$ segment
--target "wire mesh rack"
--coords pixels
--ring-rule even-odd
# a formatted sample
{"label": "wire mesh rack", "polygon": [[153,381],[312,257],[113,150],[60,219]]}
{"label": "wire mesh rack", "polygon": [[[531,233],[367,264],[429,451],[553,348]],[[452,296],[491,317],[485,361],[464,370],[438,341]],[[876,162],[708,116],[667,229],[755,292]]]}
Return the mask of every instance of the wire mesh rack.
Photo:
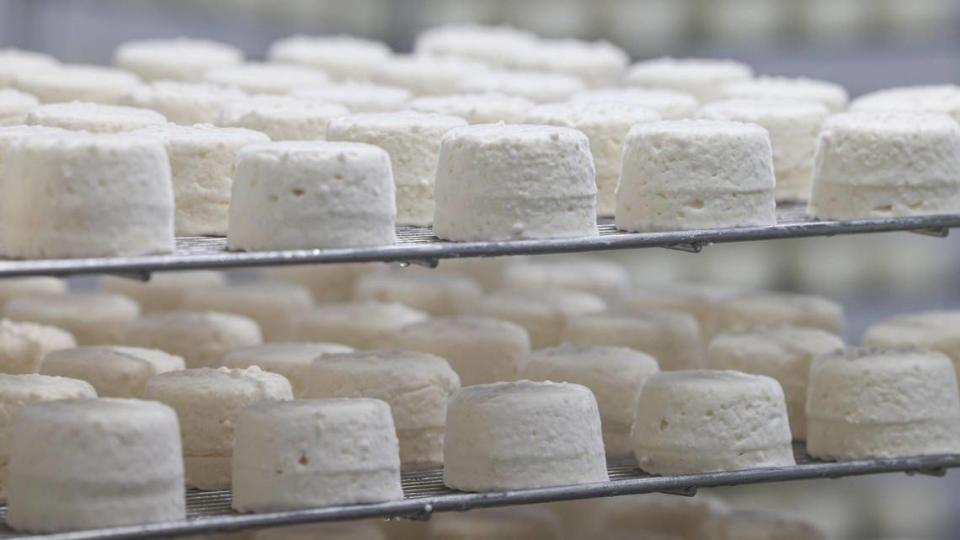
{"label": "wire mesh rack", "polygon": [[[228,532],[249,529],[309,523],[377,518],[427,519],[435,512],[465,511],[472,509],[658,492],[692,496],[701,488],[892,473],[944,475],[948,469],[960,467],[960,455],[945,455],[835,462],[823,462],[812,459],[805,452],[802,444],[794,444],[797,466],[674,476],[653,476],[643,473],[631,459],[608,464],[610,482],[491,493],[465,493],[452,490],[443,485],[441,469],[403,473],[404,500],[392,502],[261,514],[238,514],[232,511],[230,491],[187,491],[187,521],[122,527],[44,535],[26,535],[0,528],[0,539],[24,538],[54,540],[131,540]],[[7,508],[1,507],[0,516],[5,517]]]}
{"label": "wire mesh rack", "polygon": [[610,220],[600,220],[598,236],[592,237],[457,243],[439,240],[429,227],[398,226],[397,244],[359,248],[248,252],[227,252],[225,238],[178,238],[175,253],[169,255],[43,260],[0,260],[0,277],[109,273],[147,278],[151,272],[160,271],[360,262],[407,262],[435,266],[442,259],[598,251],[656,247],[696,252],[713,243],[745,242],[776,239],[907,231],[946,237],[951,229],[960,227],[960,214],[847,221],[819,221],[806,218],[803,205],[786,205],[778,209],[778,225],[732,229],[710,229],[647,233],[627,233],[617,230]]}

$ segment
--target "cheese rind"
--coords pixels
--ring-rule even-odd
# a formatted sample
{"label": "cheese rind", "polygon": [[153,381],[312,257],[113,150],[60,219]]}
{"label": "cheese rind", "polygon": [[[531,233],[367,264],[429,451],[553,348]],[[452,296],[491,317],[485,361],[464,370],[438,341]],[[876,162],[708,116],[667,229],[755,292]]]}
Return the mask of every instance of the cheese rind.
{"label": "cheese rind", "polygon": [[118,104],[129,91],[140,83],[140,79],[135,75],[124,70],[98,66],[73,64],[49,66],[38,69],[24,70],[17,73],[14,82],[16,88],[34,96],[42,103],[46,104],[79,101],[98,103],[108,105]]}
{"label": "cheese rind", "polygon": [[453,315],[463,312],[476,303],[483,296],[483,290],[477,283],[468,277],[438,274],[431,271],[419,272],[415,269],[404,269],[400,271],[371,272],[359,277],[354,288],[354,299],[362,301],[397,302],[436,316]]}
{"label": "cheese rind", "polygon": [[583,102],[570,102],[561,104],[542,105],[529,110],[525,117],[525,123],[567,127],[579,130],[588,136],[596,171],[597,193],[597,211],[600,216],[613,216],[616,208],[616,193],[620,178],[624,140],[633,126],[640,123],[659,121],[661,116],[651,109],[623,103]]}
{"label": "cheese rind", "polygon": [[59,328],[26,322],[15,322],[8,319],[0,319],[0,372],[10,374],[28,374],[37,372],[43,359],[49,352],[76,347],[76,341],[72,334]]}
{"label": "cheese rind", "polygon": [[392,53],[389,47],[381,42],[349,36],[304,36],[300,35],[285,38],[274,42],[268,52],[268,58],[275,62],[288,63],[308,66],[322,70],[336,81],[367,81],[371,79],[374,71],[381,65],[390,60]]}
{"label": "cheese rind", "polygon": [[73,101],[75,102],[54,103],[38,106],[27,113],[24,122],[29,125],[52,127],[75,131],[84,131],[94,133],[121,133],[146,127],[165,124],[166,118],[161,114],[152,110],[116,105],[106,105],[88,102]]}
{"label": "cheese rind", "polygon": [[274,63],[248,62],[242,64],[213,68],[204,73],[204,81],[227,87],[234,87],[251,94],[263,94],[282,95],[287,94],[295,88],[305,86],[326,84],[329,78],[323,71],[302,66]]}
{"label": "cheese rind", "polygon": [[222,363],[228,368],[241,369],[257,366],[266,371],[280,374],[287,378],[291,385],[294,396],[298,398],[302,396],[303,392],[305,374],[315,359],[330,354],[337,354],[353,352],[352,348],[340,344],[312,342],[286,342],[242,347],[231,350],[225,356]]}
{"label": "cheese rind", "polygon": [[115,293],[85,293],[47,294],[20,297],[12,300],[4,306],[4,313],[7,318],[17,321],[25,321],[58,327],[70,332],[80,345],[106,345],[118,343],[128,327],[140,314],[139,306],[131,299]]}
{"label": "cheese rind", "polygon": [[599,412],[593,393],[583,385],[519,381],[465,387],[454,393],[450,400],[444,450],[444,482],[449,488],[465,491],[500,491],[608,481]]}
{"label": "cheese rind", "polygon": [[227,103],[247,98],[247,94],[239,89],[220,86],[208,83],[194,83],[163,80],[135,87],[124,96],[121,104],[143,109],[150,109],[162,114],[170,121],[178,124],[190,126],[197,124],[213,124],[217,119],[219,110]]}
{"label": "cheese rind", "polygon": [[286,96],[260,95],[248,98],[230,101],[221,107],[214,122],[218,126],[250,129],[266,133],[273,141],[320,140],[327,138],[328,127],[333,119],[348,115],[350,111],[341,105],[308,99]]}
{"label": "cheese rind", "polygon": [[379,347],[388,338],[406,325],[424,321],[429,317],[426,313],[398,303],[388,303],[369,301],[320,305],[304,317],[299,328],[298,339],[306,341],[343,343],[348,346],[363,350]]}
{"label": "cheese rind", "polygon": [[739,371],[772,377],[780,383],[784,391],[792,435],[795,440],[804,440],[806,436],[806,419],[805,410],[807,395],[807,384],[810,367],[817,356],[844,350],[843,340],[833,334],[819,329],[786,327],[763,329],[739,333],[725,333],[716,336],[710,344],[707,354],[707,367],[711,369]]}
{"label": "cheese rind", "polygon": [[182,308],[189,311],[209,311],[230,313],[247,317],[257,322],[265,342],[288,340],[295,336],[299,322],[314,306],[313,299],[308,289],[298,285],[286,283],[270,283],[266,282],[232,285],[219,287],[197,288],[187,292],[183,299]]}
{"label": "cheese rind", "polygon": [[239,347],[262,344],[262,335],[256,322],[246,317],[222,313],[205,312],[174,311],[144,316],[133,322],[129,327],[122,340],[125,345],[159,349],[183,358],[189,368],[218,367],[227,352]]}
{"label": "cheese rind", "polygon": [[814,157],[821,126],[831,112],[820,103],[769,99],[734,99],[709,104],[697,113],[697,118],[751,123],[759,125],[767,130],[770,136],[773,154],[777,199],[787,201],[807,201],[810,197]]}
{"label": "cheese rind", "polygon": [[703,362],[698,322],[692,316],[677,312],[654,310],[639,310],[627,313],[612,312],[582,315],[571,319],[564,330],[562,341],[582,345],[602,345],[626,347],[652,355],[664,371],[687,370],[701,368]]}
{"label": "cheese rind", "polygon": [[530,352],[530,342],[528,334],[521,326],[505,321],[490,318],[470,316],[454,316],[450,317],[433,317],[425,321],[405,326],[384,342],[392,348],[430,353],[446,359],[457,373],[463,386],[515,380],[524,359]]}
{"label": "cheese rind", "polygon": [[390,407],[386,402],[370,399],[328,399],[281,402],[261,402],[245,408],[237,418],[233,458],[232,508],[241,512],[267,512],[286,511],[326,506],[384,502],[403,498],[400,480],[399,446]]}
{"label": "cheese rind", "polygon": [[161,402],[175,409],[179,420],[186,470],[186,486],[204,490],[230,488],[230,466],[236,422],[241,410],[250,405],[262,401],[284,401],[293,399],[290,383],[281,375],[265,372],[256,367],[245,369],[230,369],[222,367],[217,369],[204,368],[183,370],[156,375],[147,380],[144,398]]}
{"label": "cheese rind", "polygon": [[833,116],[824,124],[818,141],[814,171],[812,196],[807,214],[823,219],[853,219],[884,218],[960,212],[960,125],[948,116],[905,112],[859,112]]}
{"label": "cheese rind", "polygon": [[601,346],[567,345],[533,352],[524,359],[520,373],[521,378],[537,381],[553,381],[580,384],[590,389],[596,397],[602,423],[602,432],[607,455],[613,457],[630,457],[632,453],[630,432],[636,412],[640,390],[648,377],[660,370],[653,356],[626,348]]}
{"label": "cheese rind", "polygon": [[155,138],[164,144],[170,161],[175,203],[175,233],[179,236],[226,236],[228,227],[228,212],[237,156],[241,149],[252,144],[265,143],[271,141],[265,134],[244,129],[218,128],[204,125],[182,126],[168,124],[137,130],[132,134]]}
{"label": "cheese rind", "polygon": [[440,238],[456,241],[498,241],[502,240],[588,236],[598,236],[596,216],[596,174],[587,136],[568,127],[491,124],[465,127],[451,131],[442,141],[437,176],[434,233]]}
{"label": "cheese rind", "polygon": [[114,51],[113,62],[119,67],[137,74],[145,80],[200,81],[207,71],[216,68],[240,64],[244,57],[242,51],[229,45],[205,40],[178,38],[176,39],[162,39],[130,41],[122,44]]}
{"label": "cheese rind", "polygon": [[122,398],[138,398],[143,396],[143,391],[148,379],[156,374],[184,370],[183,358],[157,350],[134,347],[100,346],[102,347],[80,347],[51,352],[44,357],[40,367],[40,373],[85,381],[94,386],[99,397]]}
{"label": "cheese rind", "polygon": [[409,112],[358,114],[332,120],[328,130],[328,139],[332,141],[347,141],[379,146],[389,153],[396,188],[397,222],[401,224],[418,225],[428,225],[433,221],[435,204],[434,187],[436,183],[438,157],[441,149],[441,141],[448,132],[468,124],[459,117]]}
{"label": "cheese rind", "polygon": [[461,385],[459,379],[446,360],[429,354],[399,351],[370,351],[347,354],[334,354],[318,358],[306,373],[303,397],[307,399],[326,398],[368,398],[382,400],[390,404],[400,446],[400,460],[403,468],[422,469],[436,467],[444,464],[444,451],[443,444],[449,395]]}
{"label": "cheese rind", "polygon": [[470,312],[476,314],[512,322],[524,327],[530,335],[531,345],[534,350],[558,345],[562,343],[564,330],[572,319],[583,315],[602,312],[608,307],[605,301],[594,295],[577,291],[547,288],[538,290],[508,289],[495,292],[482,299]]}
{"label": "cheese rind", "polygon": [[886,349],[854,348],[817,358],[810,369],[806,409],[807,421],[807,452],[814,457],[827,460],[839,460],[900,457],[930,454],[948,454],[960,452],[960,396],[952,363],[944,354],[917,349]]}
{"label": "cheese rind", "polygon": [[777,381],[768,377],[729,371],[710,371],[704,370],[657,374],[650,377],[641,391],[632,436],[635,455],[642,470],[654,474],[686,474],[768,467],[790,466],[795,464],[784,393]]}
{"label": "cheese rind", "polygon": [[760,126],[745,123],[699,120],[684,120],[637,124],[625,138],[622,169],[616,203],[616,224],[619,229],[630,231],[662,231],[775,225],[775,181],[772,150],[769,134]]}
{"label": "cheese rind", "polygon": [[942,352],[951,358],[960,380],[960,311],[929,311],[896,316],[879,322],[868,328],[863,339],[864,345],[874,347],[894,347],[913,346]]}
{"label": "cheese rind", "polygon": [[753,75],[753,71],[750,67],[740,63],[728,60],[677,59],[662,58],[634,64],[627,72],[626,81],[628,85],[654,89],[667,89],[685,92],[694,96],[703,104],[722,97],[723,88],[729,84],[749,81]]}
{"label": "cheese rind", "polygon": [[35,532],[64,532],[85,529],[184,520],[185,516],[184,476],[177,416],[170,408],[158,403],[135,400],[101,399],[86,399],[35,403],[20,409],[15,418],[9,474],[8,524],[16,530]]}

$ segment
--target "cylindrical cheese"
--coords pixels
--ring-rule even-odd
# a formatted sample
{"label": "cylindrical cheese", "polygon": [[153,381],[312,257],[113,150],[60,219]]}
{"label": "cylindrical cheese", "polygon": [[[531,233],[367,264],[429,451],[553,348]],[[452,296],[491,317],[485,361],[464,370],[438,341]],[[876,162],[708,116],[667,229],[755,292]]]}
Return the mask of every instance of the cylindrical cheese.
{"label": "cylindrical cheese", "polygon": [[93,386],[100,397],[123,398],[142,398],[147,379],[157,374],[185,369],[184,359],[159,350],[114,346],[87,346],[50,352],[44,358],[40,366],[40,373],[53,376],[67,377],[88,382]]}
{"label": "cylindrical cheese", "polygon": [[122,295],[107,293],[67,293],[26,296],[15,299],[4,306],[4,314],[11,320],[26,321],[58,327],[71,332],[79,345],[106,345],[119,343],[127,328],[140,315],[140,309],[136,302]]}

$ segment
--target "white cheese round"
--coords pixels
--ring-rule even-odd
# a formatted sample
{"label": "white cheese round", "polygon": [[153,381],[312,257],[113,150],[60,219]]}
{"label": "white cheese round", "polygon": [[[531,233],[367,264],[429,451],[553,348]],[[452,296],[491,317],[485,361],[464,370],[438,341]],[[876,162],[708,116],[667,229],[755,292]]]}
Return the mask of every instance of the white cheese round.
{"label": "white cheese round", "polygon": [[441,96],[423,97],[415,99],[409,103],[409,107],[418,112],[439,114],[456,116],[464,119],[471,124],[482,124],[503,122],[508,123],[521,123],[527,111],[535,106],[534,102],[524,98],[496,93],[482,93],[478,94],[459,94],[448,96]]}
{"label": "white cheese round", "polygon": [[468,277],[436,274],[431,271],[419,272],[414,269],[403,269],[399,271],[370,272],[358,278],[354,288],[354,299],[362,301],[397,302],[436,316],[458,314],[475,304],[482,296],[484,292],[478,283]]}
{"label": "white cheese round", "polygon": [[384,43],[345,35],[331,36],[305,36],[299,35],[278,40],[271,45],[268,52],[268,58],[275,62],[297,64],[321,69],[335,81],[368,81],[378,67],[390,60],[392,54],[390,48]]}
{"label": "white cheese round", "polygon": [[328,127],[332,120],[349,114],[349,110],[341,105],[288,96],[255,96],[250,98],[232,101],[223,105],[218,112],[215,124],[225,127],[247,128],[265,133],[274,141],[308,140],[322,140],[327,137]]}
{"label": "white cheese round", "polygon": [[204,81],[227,87],[234,87],[251,94],[269,94],[280,95],[287,94],[295,88],[305,86],[326,84],[329,79],[325,72],[317,69],[301,66],[276,63],[249,62],[241,64],[214,68],[204,72]]}
{"label": "white cheese round", "polygon": [[563,333],[563,342],[585,345],[602,345],[626,347],[649,354],[655,358],[664,371],[698,369],[703,363],[698,323],[692,316],[678,312],[651,310],[638,310],[631,312],[617,313],[613,312],[581,315],[570,320]]}
{"label": "white cheese round", "polygon": [[874,347],[891,347],[912,346],[941,352],[952,358],[960,380],[960,311],[930,311],[896,316],[876,323],[868,328],[863,339],[864,345]]}
{"label": "white cheese round", "polygon": [[187,366],[192,368],[221,366],[224,355],[229,351],[239,347],[257,345],[262,342],[261,332],[256,322],[246,317],[214,312],[200,312],[175,311],[144,316],[133,322],[122,339],[123,344],[138,347],[159,349],[183,358]]}
{"label": "white cheese round", "polygon": [[753,70],[748,66],[741,63],[729,60],[685,59],[663,58],[641,62],[633,65],[628,71],[626,81],[628,85],[647,88],[676,90],[691,94],[703,104],[722,97],[724,87],[730,84],[749,81],[753,76]]}
{"label": "white cheese round", "polygon": [[300,98],[339,105],[345,107],[352,113],[383,112],[391,112],[403,110],[412,98],[412,93],[406,89],[394,86],[380,85],[369,83],[347,82],[297,88],[290,92],[292,96]]}
{"label": "white cheese round", "polygon": [[623,103],[654,110],[665,120],[677,120],[691,118],[698,108],[698,101],[690,94],[684,92],[662,89],[625,88],[616,87],[590,90],[576,94],[571,98],[571,102],[582,102],[586,103],[605,102]]}
{"label": "white cheese round", "polygon": [[760,328],[773,328],[786,325],[821,329],[842,336],[845,324],[845,316],[843,306],[837,302],[821,296],[800,294],[771,292],[754,292],[738,295],[721,301],[718,308],[717,332],[742,331]]}
{"label": "white cheese round", "polygon": [[219,111],[225,104],[247,98],[247,94],[236,88],[223,87],[208,83],[194,83],[163,80],[135,87],[123,98],[122,104],[138,108],[154,110],[164,115],[169,121],[184,125],[211,124],[217,120]]}
{"label": "white cheese round", "polygon": [[199,81],[207,71],[216,68],[236,65],[243,62],[244,56],[242,51],[232,46],[211,41],[185,38],[130,41],[122,44],[114,51],[113,63],[117,66],[137,74],[145,80]]}
{"label": "white cheese round", "polygon": [[550,288],[546,289],[505,289],[491,293],[480,301],[469,312],[476,314],[512,322],[525,328],[529,334],[533,350],[559,345],[563,342],[563,333],[570,320],[583,315],[602,312],[607,308],[606,302],[599,297],[591,294],[578,291]]}
{"label": "white cheese round", "polygon": [[140,79],[128,71],[106,67],[76,64],[51,66],[38,69],[18,71],[13,85],[18,89],[34,96],[42,103],[60,103],[74,101],[80,101],[104,104],[118,104],[126,94],[140,83]]}
{"label": "white cheese round", "polygon": [[49,352],[76,347],[76,342],[73,336],[68,332],[59,328],[26,322],[16,322],[5,319],[0,319],[0,372],[11,374],[28,374],[37,372],[43,359]]}
{"label": "white cheese round", "polygon": [[80,345],[107,345],[119,343],[128,326],[141,314],[138,304],[131,299],[118,294],[90,292],[77,293],[31,295],[20,297],[12,300],[4,306],[4,316],[15,321],[25,321],[58,327],[70,332]]}
{"label": "white cheese round", "polygon": [[146,127],[165,124],[167,120],[162,114],[151,110],[115,105],[108,105],[86,102],[68,102],[48,104],[36,107],[27,113],[24,123],[31,125],[60,128],[75,131],[82,131],[96,133],[122,133]]}
{"label": "white cheese round", "polygon": [[0,126],[13,125],[19,125],[24,123],[27,113],[38,105],[39,101],[32,95],[12,89],[0,89]]}
{"label": "white cheese round", "polygon": [[133,279],[105,276],[101,280],[101,287],[104,291],[124,295],[136,301],[140,305],[142,314],[149,314],[176,310],[181,307],[183,298],[190,289],[220,286],[226,284],[226,277],[223,273],[214,271],[185,271],[181,272],[153,273],[149,281],[141,282]]}
{"label": "white cheese round", "polygon": [[462,79],[457,86],[458,93],[497,93],[524,98],[536,103],[557,103],[566,101],[579,92],[585,91],[586,87],[580,78],[569,75],[539,71],[497,71],[478,74]]}
{"label": "white cheese round", "polygon": [[846,110],[849,100],[849,95],[845,88],[841,85],[830,82],[804,78],[770,77],[761,77],[751,81],[743,81],[729,84],[723,87],[722,92],[725,98],[740,99],[759,99],[792,100],[821,103],[832,113],[838,113]]}
{"label": "white cheese round", "polygon": [[231,368],[247,368],[256,366],[266,371],[280,374],[287,378],[290,383],[295,397],[300,398],[303,393],[305,374],[314,360],[325,355],[354,352],[352,348],[342,345],[330,343],[310,342],[280,342],[266,344],[241,347],[229,351],[224,357],[222,362],[224,366]]}
{"label": "white cheese round", "polygon": [[387,303],[371,301],[349,303],[320,305],[304,317],[299,328],[298,339],[305,341],[322,342],[337,342],[360,350],[375,348],[404,326],[426,320],[429,316],[423,312],[398,303]]}
{"label": "white cheese round", "polygon": [[144,389],[148,378],[160,373],[183,370],[185,366],[183,359],[158,350],[115,346],[89,346],[50,352],[45,356],[40,366],[40,374],[78,379],[90,383],[100,397],[127,398],[139,398],[143,396]]}
{"label": "white cheese round", "polygon": [[308,289],[302,286],[288,283],[276,283],[265,282],[231,285],[218,287],[194,288],[185,294],[181,307],[189,311],[209,311],[229,313],[248,317],[259,324],[265,342],[283,341],[295,337],[298,323],[314,306],[313,299]]}

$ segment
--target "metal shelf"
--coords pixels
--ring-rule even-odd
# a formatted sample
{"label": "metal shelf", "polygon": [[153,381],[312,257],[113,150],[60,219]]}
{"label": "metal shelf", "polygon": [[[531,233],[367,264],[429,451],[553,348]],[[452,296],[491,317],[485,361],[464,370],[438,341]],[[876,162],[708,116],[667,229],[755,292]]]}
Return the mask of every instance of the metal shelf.
{"label": "metal shelf", "polygon": [[[807,456],[801,444],[794,444],[797,466],[677,476],[650,476],[640,471],[632,460],[609,465],[610,482],[492,493],[467,493],[450,490],[442,484],[442,470],[403,473],[404,501],[262,514],[237,514],[230,509],[231,495],[229,491],[198,492],[187,491],[187,521],[140,526],[131,526],[48,535],[20,535],[8,529],[0,529],[0,539],[23,538],[57,540],[123,540],[206,534],[313,522],[338,521],[373,518],[398,518],[427,519],[432,513],[462,511],[479,508],[538,503],[659,492],[691,496],[700,488],[706,488],[811,479],[835,478],[890,473],[924,474],[942,476],[947,469],[960,467],[960,455],[929,456],[855,461],[837,463],[816,461]],[[1,507],[0,514],[5,517],[6,507]]]}
{"label": "metal shelf", "polygon": [[452,243],[436,239],[429,227],[398,227],[398,243],[393,245],[361,248],[254,252],[227,252],[224,238],[179,238],[173,255],[43,260],[0,260],[0,277],[110,273],[145,277],[155,271],[161,271],[358,262],[408,262],[435,266],[441,259],[598,251],[656,247],[698,252],[705,246],[714,243],[744,242],[776,239],[908,231],[946,237],[950,229],[960,227],[960,214],[920,217],[838,221],[813,221],[806,218],[801,205],[788,205],[778,209],[778,224],[774,226],[732,229],[714,229],[650,233],[626,233],[618,231],[609,220],[601,221],[599,237],[483,242]]}

